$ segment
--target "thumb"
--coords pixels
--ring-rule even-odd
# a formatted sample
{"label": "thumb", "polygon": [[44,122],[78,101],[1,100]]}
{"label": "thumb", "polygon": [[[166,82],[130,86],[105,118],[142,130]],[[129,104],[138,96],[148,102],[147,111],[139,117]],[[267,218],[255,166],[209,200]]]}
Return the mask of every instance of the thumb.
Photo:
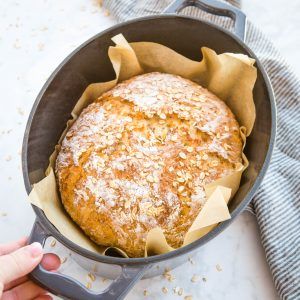
{"label": "thumb", "polygon": [[38,264],[41,260],[43,256],[43,251],[42,247],[40,243],[36,242],[32,244],[21,248],[11,253],[6,255],[0,256],[0,284],[4,285],[27,274],[33,270]]}

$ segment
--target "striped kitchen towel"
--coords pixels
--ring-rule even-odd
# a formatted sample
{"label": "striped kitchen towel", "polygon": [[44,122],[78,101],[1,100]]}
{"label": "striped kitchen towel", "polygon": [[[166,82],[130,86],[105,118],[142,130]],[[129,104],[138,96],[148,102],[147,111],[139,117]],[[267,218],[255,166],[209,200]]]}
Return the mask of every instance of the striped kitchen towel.
{"label": "striped kitchen towel", "polygon": [[[252,202],[252,207],[256,215],[260,230],[262,242],[278,293],[282,299],[300,299],[300,145],[300,83],[273,45],[252,23],[248,22],[246,43],[257,55],[268,73],[274,89],[278,113],[277,141],[270,166],[264,181]],[[160,14],[173,0],[117,0],[113,1],[104,0],[104,6],[120,21],[144,15]],[[183,13],[189,15],[210,21],[228,29],[232,27],[232,22],[227,18],[209,15],[195,8],[186,8]],[[239,0],[230,0],[231,4],[239,6]]]}

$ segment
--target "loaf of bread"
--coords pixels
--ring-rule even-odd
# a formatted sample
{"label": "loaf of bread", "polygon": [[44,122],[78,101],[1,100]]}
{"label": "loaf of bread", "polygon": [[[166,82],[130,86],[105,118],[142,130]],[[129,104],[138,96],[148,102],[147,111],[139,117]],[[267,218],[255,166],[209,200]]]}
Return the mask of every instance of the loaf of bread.
{"label": "loaf of bread", "polygon": [[239,125],[233,114],[223,101],[203,87],[191,81],[174,75],[155,72],[137,76],[119,84],[85,108],[66,134],[56,161],[56,173],[62,202],[69,215],[96,244],[119,247],[131,257],[144,257],[146,235],[152,228],[161,227],[170,246],[177,248],[181,246],[185,235],[206,201],[204,186],[209,183],[232,173],[242,162],[242,141],[239,130]]}

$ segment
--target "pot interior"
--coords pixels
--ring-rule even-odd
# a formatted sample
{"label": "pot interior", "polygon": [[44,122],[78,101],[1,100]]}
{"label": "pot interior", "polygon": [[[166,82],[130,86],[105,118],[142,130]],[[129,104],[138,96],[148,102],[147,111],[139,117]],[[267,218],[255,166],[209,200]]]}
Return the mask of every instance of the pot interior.
{"label": "pot interior", "polygon": [[[214,49],[217,53],[234,52],[251,55],[243,45],[230,35],[214,26],[191,18],[175,16],[159,16],[140,19],[116,26],[98,35],[79,48],[62,63],[48,81],[39,95],[31,114],[25,134],[23,153],[23,164],[26,189],[29,193],[32,184],[42,179],[47,166],[49,157],[58,141],[68,121],[71,117],[70,113],[76,103],[85,89],[90,83],[108,81],[114,78],[114,72],[107,55],[107,48],[114,43],[110,39],[117,34],[122,33],[129,42],[144,41],[157,42],[169,47],[187,57],[194,60],[202,60],[200,48],[206,46]],[[249,167],[243,174],[240,187],[237,193],[230,203],[229,208],[233,217],[246,205],[245,201],[249,201],[253,195],[253,191],[248,195],[264,165],[272,137],[272,115],[274,111],[270,89],[266,82],[260,69],[258,67],[258,77],[254,89],[254,98],[257,114],[255,125],[251,134],[248,138],[245,153],[250,162]],[[218,231],[215,231],[212,235],[216,235]]]}

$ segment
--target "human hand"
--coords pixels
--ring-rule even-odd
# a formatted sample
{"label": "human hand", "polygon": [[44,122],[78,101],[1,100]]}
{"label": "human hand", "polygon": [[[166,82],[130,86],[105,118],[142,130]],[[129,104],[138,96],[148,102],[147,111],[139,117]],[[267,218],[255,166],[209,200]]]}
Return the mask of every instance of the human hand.
{"label": "human hand", "polygon": [[31,281],[29,279],[26,275],[32,271],[40,262],[45,269],[49,271],[56,270],[60,265],[60,259],[54,254],[47,254],[43,255],[43,251],[42,247],[39,243],[35,243],[26,246],[27,238],[23,238],[18,241],[7,244],[0,244],[0,299],[3,300],[49,300],[53,298],[47,294],[48,292]]}

